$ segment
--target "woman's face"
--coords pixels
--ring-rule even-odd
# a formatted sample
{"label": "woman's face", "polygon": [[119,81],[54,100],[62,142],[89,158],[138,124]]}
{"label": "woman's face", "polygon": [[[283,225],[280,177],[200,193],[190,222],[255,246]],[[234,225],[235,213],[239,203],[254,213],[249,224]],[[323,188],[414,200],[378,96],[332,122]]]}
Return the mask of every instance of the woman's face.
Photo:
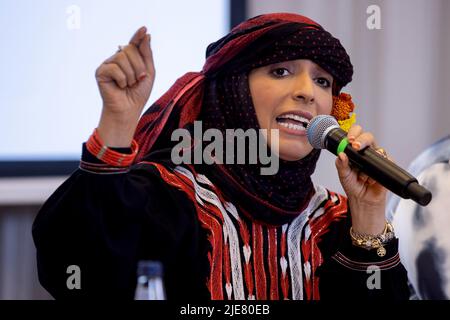
{"label": "woman's face", "polygon": [[306,134],[306,126],[311,118],[320,114],[330,114],[332,107],[332,86],[333,80],[332,76],[310,60],[299,59],[274,64],[254,69],[249,74],[249,85],[260,129],[268,129],[268,145],[271,146],[271,129],[279,129],[279,157],[284,160],[293,161],[303,158],[311,152],[313,148],[309,143]]}

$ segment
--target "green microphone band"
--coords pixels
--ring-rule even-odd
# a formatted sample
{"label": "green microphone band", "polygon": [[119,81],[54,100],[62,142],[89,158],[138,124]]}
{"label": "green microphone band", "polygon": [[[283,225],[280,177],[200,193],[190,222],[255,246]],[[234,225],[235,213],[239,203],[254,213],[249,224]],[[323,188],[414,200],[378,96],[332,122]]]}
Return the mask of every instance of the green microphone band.
{"label": "green microphone band", "polygon": [[341,140],[337,148],[337,154],[338,156],[341,152],[345,152],[344,151],[349,143],[349,142],[347,138],[345,138]]}

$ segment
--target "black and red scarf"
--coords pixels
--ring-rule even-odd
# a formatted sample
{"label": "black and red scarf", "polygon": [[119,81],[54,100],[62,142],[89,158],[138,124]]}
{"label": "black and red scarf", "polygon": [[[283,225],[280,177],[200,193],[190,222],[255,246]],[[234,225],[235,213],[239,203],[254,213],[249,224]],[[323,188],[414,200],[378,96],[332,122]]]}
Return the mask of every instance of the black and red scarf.
{"label": "black and red scarf", "polygon": [[[206,61],[201,72],[190,72],[179,78],[169,90],[144,113],[138,125],[135,136],[140,148],[136,161],[158,161],[174,167],[170,160],[171,148],[177,143],[171,141],[171,134],[175,129],[184,128],[191,130],[194,121],[199,120],[203,121],[203,130],[214,127],[225,133],[225,129],[260,129],[253,105],[248,83],[248,73],[251,69],[283,61],[298,59],[311,59],[334,77],[333,93],[337,94],[341,88],[351,81],[353,70],[349,57],[339,41],[315,22],[303,16],[286,13],[259,15],[242,23],[236,27],[226,36],[208,46],[206,54]],[[260,174],[260,165],[220,164],[190,166],[197,171],[205,174],[221,191],[231,201],[258,222],[270,225],[280,225],[291,221],[300,214],[308,204],[314,192],[311,176],[319,156],[319,150],[313,150],[309,155],[299,161],[285,161],[280,159],[279,172],[275,175],[265,176]]]}

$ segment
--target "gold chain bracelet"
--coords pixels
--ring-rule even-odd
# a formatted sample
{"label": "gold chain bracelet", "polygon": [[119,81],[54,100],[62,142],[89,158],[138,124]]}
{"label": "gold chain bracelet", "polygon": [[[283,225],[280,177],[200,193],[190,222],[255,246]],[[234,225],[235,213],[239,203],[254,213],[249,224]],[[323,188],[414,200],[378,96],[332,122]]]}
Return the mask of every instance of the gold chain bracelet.
{"label": "gold chain bracelet", "polygon": [[364,234],[358,233],[353,230],[353,227],[350,228],[350,235],[352,239],[352,243],[357,246],[362,247],[368,250],[377,249],[377,254],[381,257],[385,256],[386,252],[384,245],[395,237],[394,229],[392,225],[389,221],[386,221],[385,227],[382,233],[378,235],[374,235]]}

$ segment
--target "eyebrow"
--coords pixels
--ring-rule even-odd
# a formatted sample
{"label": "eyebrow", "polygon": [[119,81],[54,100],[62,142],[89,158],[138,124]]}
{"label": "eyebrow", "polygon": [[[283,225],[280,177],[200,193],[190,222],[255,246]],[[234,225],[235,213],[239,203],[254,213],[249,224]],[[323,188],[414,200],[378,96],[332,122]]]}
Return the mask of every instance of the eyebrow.
{"label": "eyebrow", "polygon": [[321,72],[321,73],[325,73],[331,76],[331,74],[315,63],[314,63],[312,67],[314,71]]}
{"label": "eyebrow", "polygon": [[[312,69],[313,71],[318,73],[325,74],[325,75],[330,77],[332,81],[335,78],[328,72],[318,65],[318,64],[311,60],[312,64],[313,62]],[[293,64],[295,65],[297,63],[293,62],[296,60],[285,60],[287,61],[276,62],[272,64],[265,66],[268,67],[277,66],[285,64]]]}
{"label": "eyebrow", "polygon": [[330,79],[326,79],[332,82],[334,82],[334,76],[320,67],[315,65],[313,67],[314,72],[316,72],[320,74],[320,75],[328,78]]}

